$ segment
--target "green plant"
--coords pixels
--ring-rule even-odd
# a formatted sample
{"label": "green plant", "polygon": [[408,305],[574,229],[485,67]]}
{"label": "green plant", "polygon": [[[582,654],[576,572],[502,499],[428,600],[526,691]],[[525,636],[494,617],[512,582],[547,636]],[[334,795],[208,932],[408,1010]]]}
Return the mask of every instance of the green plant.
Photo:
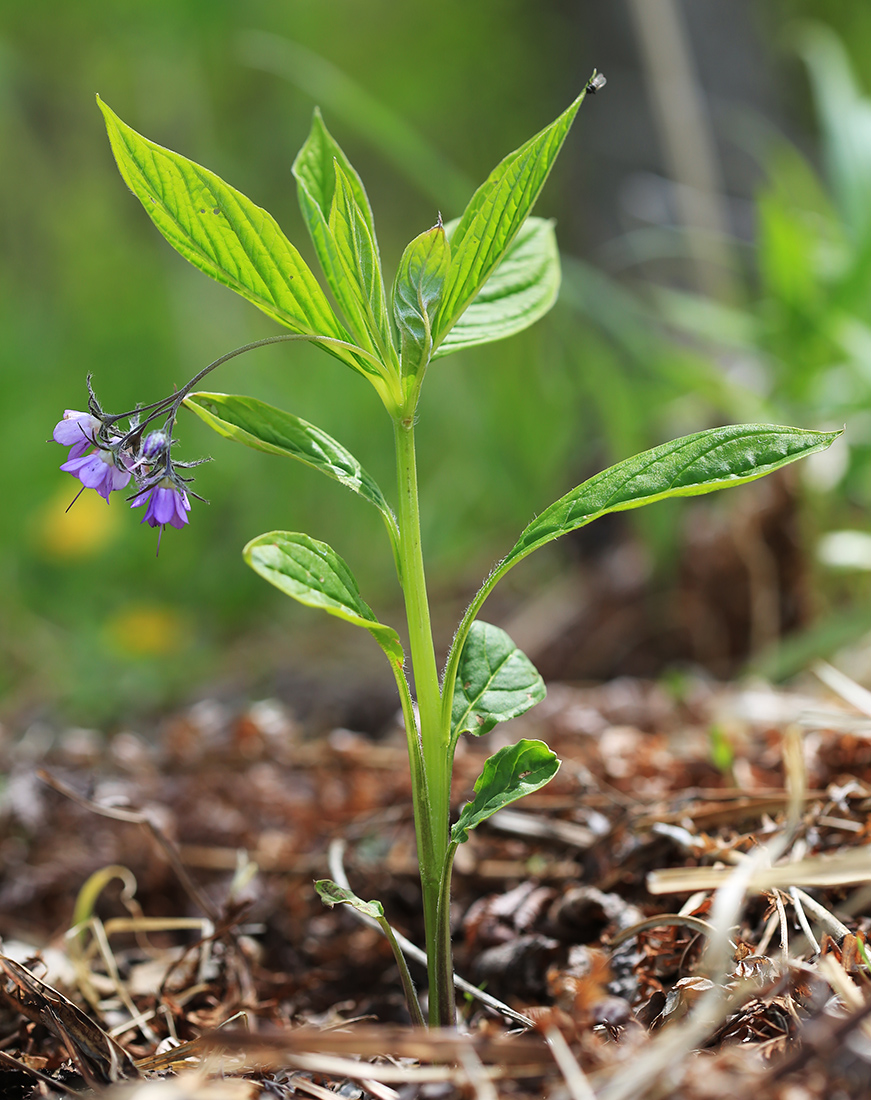
{"label": "green plant", "polygon": [[[455,750],[462,733],[481,734],[531,708],[546,695],[542,678],[504,631],[476,617],[498,581],[535,550],[605,514],[748,482],[829,445],[838,434],[759,424],[716,428],[670,442],[625,460],[586,481],[538,515],[484,582],[459,623],[440,678],[434,646],[420,532],[415,432],[422,386],[430,365],[454,350],[504,338],[526,328],[553,305],[559,285],[559,260],[552,223],[529,216],[586,93],[582,93],[556,120],[501,161],[472,197],[458,222],[445,226],[440,220],[406,246],[389,295],[382,274],[374,221],[362,182],[316,111],[311,131],[294,164],[300,204],[326,280],[342,315],[335,311],[309,268],[271,216],[211,172],[141,137],[101,103],[120,172],[160,231],[181,254],[214,279],[229,286],[291,331],[229,352],[168,398],[123,414],[105,414],[91,390],[88,413],[68,411],[54,437],[72,448],[66,469],[105,495],[134,481],[133,505],[146,504],[145,521],[160,528],[187,524],[189,476],[171,455],[176,417],[183,403],[221,435],[269,453],[295,458],[339,482],[377,509],[383,520],[404,599],[414,694],[399,633],[379,620],[363,600],[350,568],[331,547],[301,532],[273,531],[255,538],[244,549],[244,558],[257,573],[294,599],[366,629],[382,649],[392,669],[402,705],[411,771],[428,959],[430,1023],[448,1026],[455,1020],[449,917],[453,857],[470,832],[502,807],[549,782],[560,766],[557,757],[541,740],[523,740],[503,748],[486,762],[469,803],[450,821],[451,772]],[[397,512],[374,480],[339,442],[300,418],[256,399],[195,390],[204,375],[243,351],[282,340],[314,342],[373,385],[392,423],[397,477]],[[328,905],[346,901],[382,922],[380,908],[324,881],[318,885]]]}

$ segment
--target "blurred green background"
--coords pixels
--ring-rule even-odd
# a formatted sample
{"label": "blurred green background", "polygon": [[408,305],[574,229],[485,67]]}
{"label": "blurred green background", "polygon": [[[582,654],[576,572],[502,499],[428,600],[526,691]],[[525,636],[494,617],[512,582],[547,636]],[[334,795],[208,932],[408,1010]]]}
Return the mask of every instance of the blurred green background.
{"label": "blurred green background", "polygon": [[[594,5],[552,0],[444,0],[437,6],[393,0],[259,0],[46,0],[39,4],[0,0],[0,471],[0,713],[16,728],[48,715],[79,723],[118,724],[217,688],[269,692],[297,655],[328,658],[343,627],[291,605],[244,567],[239,550],[250,537],[275,527],[302,530],[328,542],[352,565],[367,600],[388,618],[398,607],[388,548],[375,511],[314,473],[222,441],[187,414],[179,425],[184,457],[213,456],[195,484],[210,505],[194,502],[188,530],[167,532],[155,561],[156,535],[117,499],[109,507],[89,491],[65,514],[75,491],[50,432],[65,408],[84,408],[88,372],[104,408],[116,411],[163,397],[223,351],[277,331],[257,310],[185,264],[160,237],[117,174],[94,99],[95,92],[141,133],[207,166],[270,211],[310,260],[290,169],[316,103],[367,184],[389,281],[404,244],[442,214],[452,218],[494,164],[567,106],[596,66],[609,76],[606,91],[585,103],[536,212],[556,219],[565,262],[563,298],[550,317],[517,339],[445,358],[430,371],[421,407],[420,454],[426,552],[444,620],[534,513],[599,467],[673,435],[733,419],[763,419],[819,428],[847,424],[849,443],[791,487],[818,620],[832,627],[820,648],[871,627],[864,609],[871,445],[871,10],[864,0],[787,0],[722,4],[719,0],[622,0]],[[391,424],[368,386],[333,359],[302,346],[281,345],[235,359],[211,379],[209,388],[254,394],[318,424],[351,449],[392,495]],[[683,509],[662,507],[603,537],[605,549],[631,540],[666,598],[679,569]],[[534,579],[548,585],[595,550],[580,544],[529,568],[505,600],[523,602]],[[854,534],[823,543],[831,567],[816,564],[821,536],[846,529]],[[703,155],[686,157],[694,126],[701,127]]]}

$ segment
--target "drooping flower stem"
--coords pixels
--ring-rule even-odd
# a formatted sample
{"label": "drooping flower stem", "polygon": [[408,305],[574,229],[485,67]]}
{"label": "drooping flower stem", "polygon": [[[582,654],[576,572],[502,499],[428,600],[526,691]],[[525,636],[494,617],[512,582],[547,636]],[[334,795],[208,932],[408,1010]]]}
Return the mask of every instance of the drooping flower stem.
{"label": "drooping flower stem", "polygon": [[414,806],[425,920],[429,982],[429,1022],[436,1027],[454,1025],[452,987],[445,988],[439,960],[444,953],[439,916],[439,889],[448,843],[450,780],[449,744],[441,728],[441,700],[427,594],[421,542],[414,432],[414,418],[413,414],[395,420],[395,441],[399,497],[400,558],[410,648],[419,716],[419,734],[426,786],[414,785]]}

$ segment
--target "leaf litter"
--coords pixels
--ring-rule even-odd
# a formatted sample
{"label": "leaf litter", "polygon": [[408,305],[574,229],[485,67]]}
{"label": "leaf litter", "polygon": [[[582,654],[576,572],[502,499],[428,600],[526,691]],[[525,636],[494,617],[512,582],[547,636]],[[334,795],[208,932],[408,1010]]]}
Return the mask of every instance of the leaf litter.
{"label": "leaf litter", "polygon": [[461,1017],[456,1032],[412,1029],[387,941],[344,905],[325,910],[312,883],[328,873],[366,898],[377,898],[405,944],[415,981],[424,979],[412,946],[423,942],[404,735],[389,729],[379,741],[342,729],[307,739],[283,705],[269,700],[236,711],[207,700],[164,721],[159,738],[33,729],[0,744],[6,776],[0,823],[0,1091],[5,1096],[92,1094],[160,1100],[261,1096],[393,1100],[545,1096],[578,1100],[665,1097],[712,1100],[751,1093],[760,1100],[865,1096],[871,1079],[871,977],[867,937],[871,923],[871,726],[867,696],[842,674],[822,665],[801,692],[692,679],[669,685],[624,678],[595,688],[555,683],[537,710],[460,749],[455,772],[455,812],[467,801],[485,756],[525,736],[544,737],[564,762],[555,781],[476,829],[457,854],[453,912]]}

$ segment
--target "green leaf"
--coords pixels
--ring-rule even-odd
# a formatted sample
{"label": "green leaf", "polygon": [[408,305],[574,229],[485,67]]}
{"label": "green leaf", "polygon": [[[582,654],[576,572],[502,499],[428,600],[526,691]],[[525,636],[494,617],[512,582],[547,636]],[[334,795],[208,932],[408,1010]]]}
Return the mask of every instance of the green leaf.
{"label": "green leaf", "polygon": [[487,733],[498,723],[519,716],[544,699],[546,692],[545,684],[532,663],[515,645],[509,636],[498,627],[476,620],[472,625],[461,653],[453,702],[451,729],[453,741],[464,731],[478,735]]}
{"label": "green leaf", "polygon": [[462,216],[451,240],[452,257],[434,337],[436,345],[447,334],[496,268],[533,207],[552,167],[585,94],[583,93],[552,123],[503,160],[474,194]]}
{"label": "green leaf", "polygon": [[395,666],[400,669],[404,662],[404,654],[397,632],[378,621],[369,607],[361,598],[356,581],[346,563],[331,547],[304,534],[290,532],[274,531],[255,538],[246,545],[243,551],[244,559],[256,572],[285,593],[305,605],[323,610],[369,631]]}
{"label": "green leaf", "polygon": [[[118,118],[98,97],[117,164],[123,177],[163,236],[183,257],[211,277],[246,298],[272,318],[294,332],[348,342],[349,336],[338,320],[315,277],[270,214],[208,170],[183,157],[144,138]],[[323,348],[356,370],[368,375],[379,372],[366,358],[348,348],[322,342]]]}
{"label": "green leaf", "polygon": [[388,359],[392,346],[392,338],[386,307],[386,300],[379,254],[373,230],[357,200],[352,181],[344,172],[337,160],[335,166],[336,183],[329,215],[329,228],[336,244],[338,257],[355,301],[355,311],[384,359]]}
{"label": "green leaf", "polygon": [[384,910],[380,902],[376,901],[365,902],[348,889],[340,886],[332,880],[327,879],[315,881],[314,885],[315,889],[322,901],[327,907],[332,908],[339,904],[349,904],[355,911],[380,922],[384,920]]}
{"label": "green leaf", "polygon": [[324,904],[330,908],[340,904],[346,904],[365,917],[378,923],[389,942],[395,957],[412,1021],[416,1027],[424,1027],[425,1023],[412,979],[396,935],[385,917],[383,907],[379,901],[365,902],[350,890],[330,880],[318,880],[314,884],[316,890]]}
{"label": "green leaf", "polygon": [[543,741],[525,739],[503,748],[487,760],[474,788],[475,796],[462,810],[451,831],[450,838],[453,845],[464,843],[468,838],[468,831],[475,828],[505,806],[541,788],[553,778],[559,769],[561,762]]}
{"label": "green leaf", "polygon": [[671,441],[628,459],[596,475],[560,499],[529,524],[498,570],[500,574],[539,547],[608,513],[636,508],[671,497],[699,495],[753,481],[803,457],[827,448],[842,432],[818,432],[768,424],[748,424],[713,428]]}
{"label": "green leaf", "polygon": [[411,241],[403,253],[395,280],[393,294],[393,313],[401,337],[402,375],[413,375],[429,361],[432,345],[432,325],[441,297],[442,290],[450,261],[450,249],[444,228],[440,222]]}
{"label": "green leaf", "polygon": [[299,203],[327,281],[357,340],[370,350],[374,350],[378,342],[372,338],[365,311],[360,309],[356,278],[349,279],[339,245],[330,226],[330,216],[337,190],[337,177],[341,177],[359,216],[365,223],[380,271],[372,211],[361,179],[340,147],[325,126],[320,111],[315,109],[310,133],[294,162],[292,170],[297,182]]}
{"label": "green leaf", "polygon": [[710,429],[666,443],[628,459],[592,477],[552,505],[528,525],[511,551],[491,572],[465,612],[451,647],[444,677],[443,718],[453,714],[453,698],[461,654],[481,607],[498,582],[517,564],[540,547],[608,513],[636,508],[671,497],[699,495],[753,481],[794,461],[829,447],[843,432],[818,432],[766,424],[747,424]]}
{"label": "green leaf", "polygon": [[362,181],[342,149],[326,128],[320,110],[315,108],[309,135],[294,161],[292,171],[305,202],[312,205],[320,214],[323,221],[313,224],[309,219],[309,212],[303,208],[316,248],[319,244],[314,232],[316,226],[327,222],[332,204],[336,186],[336,165],[337,162],[373,237],[375,233],[373,214]]}
{"label": "green leaf", "polygon": [[377,483],[362,467],[356,458],[327,433],[298,417],[251,397],[202,392],[196,392],[185,398],[185,404],[220,435],[268,453],[294,458],[325,474],[364,498],[381,511],[392,531],[396,528],[395,517]]}
{"label": "green leaf", "polygon": [[[556,302],[561,280],[560,261],[553,221],[529,216],[484,287],[440,343],[433,359],[457,350],[510,337],[528,327],[547,313]],[[450,224],[447,228],[449,239],[452,229]]]}

